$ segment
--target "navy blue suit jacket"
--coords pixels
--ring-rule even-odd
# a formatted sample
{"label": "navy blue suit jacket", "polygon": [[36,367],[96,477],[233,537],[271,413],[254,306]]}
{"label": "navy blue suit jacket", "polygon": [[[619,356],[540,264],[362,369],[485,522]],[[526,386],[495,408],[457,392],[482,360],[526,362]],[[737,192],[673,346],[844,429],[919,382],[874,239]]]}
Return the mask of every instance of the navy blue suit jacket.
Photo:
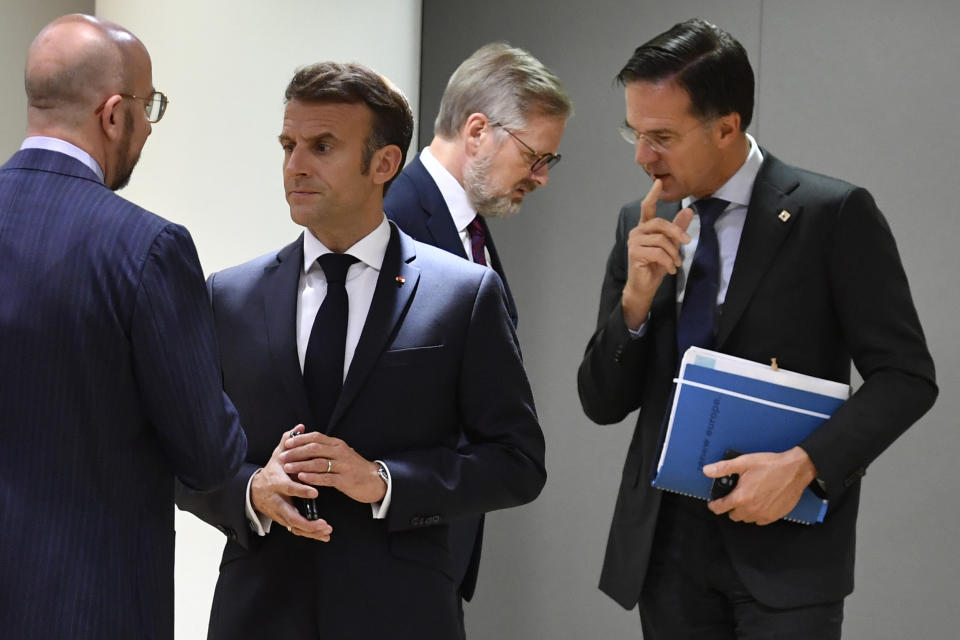
{"label": "navy blue suit jacket", "polygon": [[[755,182],[728,290],[720,315],[715,350],[762,363],[775,357],[783,368],[848,384],[852,359],[865,382],[835,414],[800,445],[811,456],[830,503],[824,523],[808,526],[781,521],[763,527],[718,518],[719,529],[739,577],[759,602],[781,609],[837,601],[852,592],[856,525],[861,479],[868,464],[931,406],[937,394],[933,365],[910,294],[908,283],[890,229],[868,192],[845,182],[786,165],[764,150],[764,162]],[[658,443],[678,361],[676,341],[676,276],[666,276],[653,300],[645,336],[632,340],[622,317],[621,294],[627,275],[627,237],[641,218],[639,200],[622,208],[603,283],[597,329],[588,345],[578,376],[581,402],[588,417],[601,424],[616,423],[640,408],[632,441],[627,452],[601,579],[601,588],[623,606],[631,609],[639,598],[652,549],[661,494],[649,484],[659,455]],[[677,203],[660,203],[656,215],[672,220],[679,208]]]}
{"label": "navy blue suit jacket", "polygon": [[187,231],[126,201],[107,189],[85,165],[64,154],[42,150],[22,150],[0,170],[0,504],[4,525],[0,546],[0,636],[19,639],[84,638],[173,638],[174,475],[197,489],[212,488],[234,475],[246,452],[245,439],[233,407],[221,388],[212,318],[195,249]]}
{"label": "navy blue suit jacket", "polygon": [[[438,247],[465,260],[469,260],[448,208],[435,182],[417,155],[408,165],[390,187],[384,200],[384,208],[387,216],[405,232],[417,240]],[[462,597],[469,602],[474,593],[478,576],[482,548],[484,517],[479,515],[461,519],[451,524],[450,546],[454,559],[454,570]],[[503,283],[508,312],[515,327],[518,322],[517,310],[497,250],[485,222],[481,216],[481,223],[486,231],[486,245],[490,256],[491,266],[499,275]]]}
{"label": "navy blue suit jacket", "polygon": [[[391,235],[372,303],[328,430],[368,459],[382,459],[390,469],[394,489],[387,519],[373,520],[370,506],[353,501],[334,489],[320,488],[319,511],[334,529],[328,544],[298,537],[275,525],[264,538],[250,532],[244,513],[245,488],[252,473],[265,464],[286,430],[299,423],[313,424],[297,354],[296,327],[298,283],[303,264],[302,238],[277,252],[216,274],[208,281],[220,345],[225,389],[237,405],[250,445],[247,462],[226,489],[204,494],[183,491],[177,503],[223,530],[228,535],[210,619],[209,638],[268,637],[299,638],[453,638],[459,636],[458,604],[448,544],[448,525],[452,519],[530,502],[545,483],[544,444],[514,330],[505,308],[498,276],[493,272],[413,240],[391,225]],[[466,433],[471,443],[458,449],[460,433]]]}

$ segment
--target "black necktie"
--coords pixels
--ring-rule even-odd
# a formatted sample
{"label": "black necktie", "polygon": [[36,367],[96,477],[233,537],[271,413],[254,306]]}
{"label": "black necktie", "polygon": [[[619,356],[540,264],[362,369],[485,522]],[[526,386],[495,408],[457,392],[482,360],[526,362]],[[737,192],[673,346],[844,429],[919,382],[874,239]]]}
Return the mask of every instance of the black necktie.
{"label": "black necktie", "polygon": [[678,357],[682,358],[685,351],[691,346],[714,348],[716,332],[716,310],[720,279],[719,244],[714,224],[729,202],[715,198],[707,198],[695,201],[692,205],[700,220],[700,232],[697,246],[689,273],[687,277],[682,308],[679,316],[677,333]]}
{"label": "black necktie", "polygon": [[471,240],[472,258],[475,263],[486,266],[487,264],[484,250],[486,238],[485,226],[481,218],[478,214],[470,223],[467,228]]}
{"label": "black necktie", "polygon": [[[303,377],[308,399],[313,414],[315,430],[326,431],[335,405],[342,387],[348,313],[348,296],[344,283],[349,266],[358,259],[346,254],[327,253],[319,257],[317,261],[326,276],[327,290],[313,324],[305,357]],[[294,500],[302,515],[309,520],[317,520],[320,516],[314,499],[298,499]]]}

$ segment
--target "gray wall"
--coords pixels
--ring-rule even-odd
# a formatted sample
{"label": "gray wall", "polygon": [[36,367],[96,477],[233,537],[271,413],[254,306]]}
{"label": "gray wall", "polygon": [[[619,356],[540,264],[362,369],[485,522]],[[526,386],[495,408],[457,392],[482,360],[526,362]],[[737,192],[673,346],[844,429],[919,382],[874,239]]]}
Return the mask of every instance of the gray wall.
{"label": "gray wall", "polygon": [[41,2],[34,0],[0,0],[0,59],[3,63],[0,67],[0,158],[2,163],[18,148],[23,139],[26,122],[26,101],[23,84],[23,74],[27,48],[41,28],[56,17],[75,12],[93,14],[95,0],[45,0]]}
{"label": "gray wall", "polygon": [[960,258],[952,245],[960,236],[960,219],[947,198],[958,182],[960,90],[956,81],[960,47],[954,33],[960,25],[960,4],[946,0],[906,3],[889,0],[739,0],[720,3],[686,0],[668,2],[595,0],[591,3],[487,0],[480,11],[474,3],[424,0],[421,102],[421,142],[427,141],[445,80],[460,61],[484,42],[502,40],[527,48],[558,73],[572,95],[577,112],[560,147],[565,159],[551,172],[549,188],[532,195],[516,218],[491,224],[519,306],[521,342],[547,440],[549,482],[535,504],[489,516],[478,594],[467,610],[468,635],[477,638],[640,638],[636,611],[626,613],[596,589],[617,484],[634,417],[619,426],[597,427],[583,417],[576,395],[575,371],[594,325],[600,285],[620,204],[644,194],[649,185],[615,130],[623,115],[623,94],[611,81],[636,45],[684,18],[700,15],[731,31],[746,47],[758,73],[758,105],[751,133],[782,160],[859,183],[872,191],[893,228],[938,368],[941,397],[937,405],[870,468],[863,484],[856,591],[846,603],[846,639],[943,638],[956,636],[960,558],[951,539],[959,528],[956,459],[960,443],[955,417],[960,411],[956,388],[960,362],[954,328],[960,318],[956,281]]}

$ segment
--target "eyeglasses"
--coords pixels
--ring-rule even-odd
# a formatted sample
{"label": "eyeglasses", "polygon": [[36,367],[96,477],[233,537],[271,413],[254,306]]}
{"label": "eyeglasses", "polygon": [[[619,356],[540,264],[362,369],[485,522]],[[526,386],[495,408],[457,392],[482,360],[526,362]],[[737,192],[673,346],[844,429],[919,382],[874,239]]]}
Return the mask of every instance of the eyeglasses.
{"label": "eyeglasses", "polygon": [[[159,91],[153,91],[150,95],[146,97],[123,93],[114,94],[126,99],[139,100],[144,101],[144,106],[145,114],[149,122],[156,123],[160,121],[165,113],[167,106],[169,102],[165,94]],[[106,101],[97,108],[96,113],[98,114],[105,108]]]}
{"label": "eyeglasses", "polygon": [[530,173],[537,173],[540,169],[545,168],[549,169],[555,166],[561,159],[561,154],[555,154],[547,152],[543,153],[539,153],[527,144],[510,130],[500,123],[492,123],[491,126],[500,127],[505,131],[524,147],[529,154],[535,158],[530,168]]}
{"label": "eyeglasses", "polygon": [[703,125],[705,123],[698,123],[683,133],[666,135],[648,134],[638,132],[626,123],[622,123],[618,128],[621,136],[625,141],[633,145],[642,141],[653,151],[659,154],[667,153],[689,133],[695,129]]}

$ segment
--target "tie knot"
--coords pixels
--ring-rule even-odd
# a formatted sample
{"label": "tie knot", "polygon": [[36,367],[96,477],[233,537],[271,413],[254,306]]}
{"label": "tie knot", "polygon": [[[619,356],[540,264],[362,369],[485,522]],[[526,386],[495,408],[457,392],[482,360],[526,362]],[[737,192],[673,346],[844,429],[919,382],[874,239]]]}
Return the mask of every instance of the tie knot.
{"label": "tie knot", "polygon": [[347,271],[352,263],[359,261],[358,259],[348,254],[327,253],[318,257],[317,262],[323,270],[328,284],[331,283],[341,283],[345,281]]}
{"label": "tie knot", "polygon": [[700,220],[701,227],[712,227],[720,215],[725,209],[729,202],[718,198],[706,198],[695,201],[691,205],[696,212]]}

